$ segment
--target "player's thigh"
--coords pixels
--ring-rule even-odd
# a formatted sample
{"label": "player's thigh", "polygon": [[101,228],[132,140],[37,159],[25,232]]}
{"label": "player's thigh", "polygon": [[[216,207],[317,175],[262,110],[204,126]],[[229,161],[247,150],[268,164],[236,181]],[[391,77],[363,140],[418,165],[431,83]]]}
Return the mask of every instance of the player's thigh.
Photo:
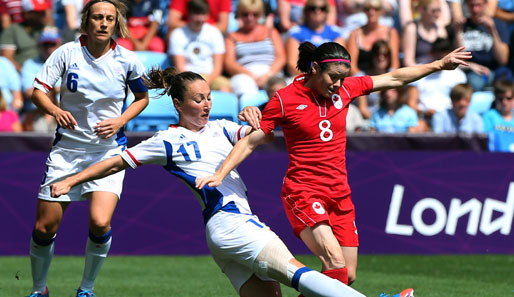
{"label": "player's thigh", "polygon": [[333,269],[341,267],[345,265],[345,263],[342,250],[339,242],[332,231],[332,227],[325,223],[319,223],[311,228],[307,227],[302,230],[300,234],[301,238],[314,255],[320,258],[323,265],[323,269]]}
{"label": "player's thigh", "polygon": [[269,297],[274,296],[278,297],[282,296],[281,291],[280,285],[278,282],[270,280],[263,280],[258,277],[254,273],[247,282],[244,283],[239,292],[240,297]]}
{"label": "player's thigh", "polygon": [[113,214],[115,210],[118,200],[118,195],[114,193],[110,192],[104,192],[101,191],[89,193],[90,205],[90,227],[93,233],[99,233],[103,234],[109,230]]}
{"label": "player's thigh", "polygon": [[58,229],[63,216],[63,214],[70,202],[56,202],[39,199],[38,198],[36,219],[35,228],[36,234],[40,237],[52,237],[56,233]]}

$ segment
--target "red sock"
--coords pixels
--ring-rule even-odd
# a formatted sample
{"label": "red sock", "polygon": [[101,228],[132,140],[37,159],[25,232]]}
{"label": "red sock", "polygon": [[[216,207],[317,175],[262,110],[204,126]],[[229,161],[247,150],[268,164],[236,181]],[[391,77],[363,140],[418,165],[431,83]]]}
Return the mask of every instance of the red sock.
{"label": "red sock", "polygon": [[347,285],[348,285],[348,269],[345,267],[343,268],[336,269],[323,271],[320,273],[322,273],[327,276],[338,280],[342,282]]}

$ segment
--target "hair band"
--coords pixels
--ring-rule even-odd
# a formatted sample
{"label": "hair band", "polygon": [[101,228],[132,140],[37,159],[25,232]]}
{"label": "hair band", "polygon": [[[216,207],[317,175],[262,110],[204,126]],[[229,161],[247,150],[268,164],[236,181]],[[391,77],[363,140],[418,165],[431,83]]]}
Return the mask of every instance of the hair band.
{"label": "hair band", "polygon": [[335,62],[344,62],[349,64],[351,63],[350,60],[346,59],[326,59],[321,61],[320,62],[320,63]]}

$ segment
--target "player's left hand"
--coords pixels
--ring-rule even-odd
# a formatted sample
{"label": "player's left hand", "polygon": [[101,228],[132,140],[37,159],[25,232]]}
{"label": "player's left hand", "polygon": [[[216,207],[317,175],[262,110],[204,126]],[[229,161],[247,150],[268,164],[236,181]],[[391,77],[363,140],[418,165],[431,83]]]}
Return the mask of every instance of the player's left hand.
{"label": "player's left hand", "polygon": [[222,178],[218,177],[215,175],[211,176],[205,177],[197,177],[195,181],[195,187],[198,189],[202,189],[207,185],[210,187],[216,187],[220,185],[222,181]]}
{"label": "player's left hand", "polygon": [[117,133],[121,128],[124,124],[123,125],[122,121],[118,118],[114,119],[110,119],[104,120],[98,123],[94,128],[96,134],[100,137],[106,139],[111,137]]}
{"label": "player's left hand", "polygon": [[444,57],[440,60],[439,60],[441,68],[441,70],[452,70],[456,69],[459,65],[469,66],[469,64],[465,61],[471,59],[472,56],[470,51],[464,51],[465,47],[459,47]]}
{"label": "player's left hand", "polygon": [[56,198],[62,195],[69,193],[69,192],[71,188],[67,182],[65,180],[50,185],[51,195],[51,197]]}

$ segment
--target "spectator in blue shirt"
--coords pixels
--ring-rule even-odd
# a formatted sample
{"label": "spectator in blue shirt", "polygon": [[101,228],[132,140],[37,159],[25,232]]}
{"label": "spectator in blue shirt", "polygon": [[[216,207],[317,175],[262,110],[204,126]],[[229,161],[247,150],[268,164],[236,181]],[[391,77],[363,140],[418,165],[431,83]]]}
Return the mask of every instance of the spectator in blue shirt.
{"label": "spectator in blue shirt", "polygon": [[[61,37],[58,28],[53,26],[45,26],[41,32],[38,39],[38,57],[29,59],[23,63],[21,71],[21,83],[25,98],[31,98],[34,89],[32,85],[37,74],[43,67],[44,63],[47,59],[61,44]],[[25,101],[24,111],[23,128],[25,131],[46,132],[50,132],[55,131],[57,125],[54,117],[47,114],[38,109],[30,99]],[[58,97],[60,90],[61,81],[59,79],[53,89],[48,94],[54,102],[58,102]]]}
{"label": "spectator in blue shirt", "polygon": [[7,108],[12,110],[19,111],[23,106],[23,98],[21,90],[21,81],[20,76],[14,65],[12,64],[10,60],[5,57],[0,55],[0,67],[2,74],[0,81],[0,90],[7,105]]}
{"label": "spectator in blue shirt", "polygon": [[434,133],[479,133],[483,132],[483,122],[481,116],[474,112],[469,110],[473,89],[470,84],[457,84],[450,92],[450,96],[452,104],[452,108],[435,113],[432,120],[432,128]]}
{"label": "spectator in blue shirt", "polygon": [[489,150],[491,151],[514,152],[514,119],[513,115],[514,103],[514,83],[505,81],[500,81],[495,84],[494,96],[495,94],[495,100],[493,103],[493,108],[485,113],[483,117],[484,123],[484,129],[489,135]]}
{"label": "spectator in blue shirt", "polygon": [[404,89],[389,89],[380,92],[380,108],[372,114],[370,125],[372,131],[391,133],[397,133],[416,132],[418,125],[418,117],[416,111],[407,105],[405,104],[404,95]]}

